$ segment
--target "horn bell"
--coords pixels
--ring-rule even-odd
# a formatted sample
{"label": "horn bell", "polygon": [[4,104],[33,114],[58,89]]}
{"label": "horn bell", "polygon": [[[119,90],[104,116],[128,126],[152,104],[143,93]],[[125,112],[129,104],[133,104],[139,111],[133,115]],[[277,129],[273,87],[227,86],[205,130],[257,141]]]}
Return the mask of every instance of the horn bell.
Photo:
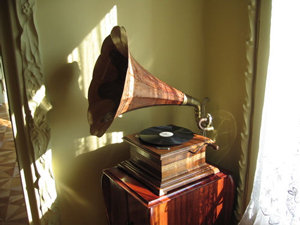
{"label": "horn bell", "polygon": [[129,51],[127,34],[125,28],[116,25],[112,30],[110,35],[103,42],[100,55],[97,60],[94,67],[93,76],[88,93],[88,100],[89,104],[87,117],[90,127],[90,133],[99,137],[103,135],[116,117],[126,112],[145,107],[163,105],[181,105],[185,97],[184,93],[172,87],[158,79],[142,67],[131,55]]}

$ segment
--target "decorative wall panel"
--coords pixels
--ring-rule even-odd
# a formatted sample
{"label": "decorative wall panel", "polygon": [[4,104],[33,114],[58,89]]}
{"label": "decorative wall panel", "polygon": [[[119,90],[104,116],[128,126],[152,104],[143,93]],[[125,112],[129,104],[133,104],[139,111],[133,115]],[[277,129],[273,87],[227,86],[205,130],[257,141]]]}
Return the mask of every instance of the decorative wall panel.
{"label": "decorative wall panel", "polygon": [[7,87],[13,131],[20,170],[20,175],[28,218],[29,223],[35,225],[42,224],[59,224],[59,216],[54,176],[53,177],[52,166],[51,149],[47,148],[50,138],[50,129],[46,122],[46,113],[51,109],[51,105],[47,100],[45,96],[46,92],[44,84],[44,76],[40,50],[38,33],[35,18],[36,4],[36,0],[16,0],[14,1],[6,0],[3,6],[7,7],[7,18],[5,18],[9,26],[5,33],[2,45],[4,54],[6,56],[4,66],[7,83]]}

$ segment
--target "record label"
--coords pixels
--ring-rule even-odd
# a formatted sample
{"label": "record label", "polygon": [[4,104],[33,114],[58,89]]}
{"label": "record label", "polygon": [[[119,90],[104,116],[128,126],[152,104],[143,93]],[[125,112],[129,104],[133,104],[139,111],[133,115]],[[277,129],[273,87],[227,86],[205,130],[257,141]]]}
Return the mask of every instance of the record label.
{"label": "record label", "polygon": [[194,135],[194,133],[188,129],[172,125],[167,125],[169,126],[157,126],[148,128],[144,130],[139,133],[139,137],[142,141],[152,145],[159,146],[169,146],[178,145],[188,141],[192,139]]}
{"label": "record label", "polygon": [[174,135],[174,133],[166,131],[162,131],[164,132],[161,132],[160,131],[159,136],[164,137],[170,137]]}

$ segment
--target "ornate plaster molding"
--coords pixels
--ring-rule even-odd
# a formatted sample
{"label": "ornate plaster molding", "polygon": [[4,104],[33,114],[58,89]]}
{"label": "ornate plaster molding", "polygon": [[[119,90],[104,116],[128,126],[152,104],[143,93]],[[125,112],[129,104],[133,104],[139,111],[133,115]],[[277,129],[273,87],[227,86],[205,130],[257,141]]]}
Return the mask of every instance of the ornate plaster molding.
{"label": "ornate plaster molding", "polygon": [[[15,7],[17,20],[20,30],[18,47],[21,55],[22,64],[21,71],[23,86],[21,95],[24,100],[24,118],[26,122],[29,139],[27,145],[31,146],[28,150],[29,157],[32,165],[31,169],[37,202],[36,208],[39,212],[40,224],[60,224],[55,187],[55,182],[52,170],[51,152],[48,148],[50,137],[50,129],[46,121],[46,113],[52,108],[46,97],[46,92],[44,84],[44,79],[43,68],[39,44],[39,40],[35,17],[35,13],[37,9],[35,0],[15,0]],[[28,204],[27,207],[33,207]]]}

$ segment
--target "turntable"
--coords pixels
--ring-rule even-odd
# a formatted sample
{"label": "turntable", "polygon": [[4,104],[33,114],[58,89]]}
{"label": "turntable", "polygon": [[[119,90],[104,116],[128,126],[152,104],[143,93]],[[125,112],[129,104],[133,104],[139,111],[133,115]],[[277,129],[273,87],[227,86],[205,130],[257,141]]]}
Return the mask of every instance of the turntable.
{"label": "turntable", "polygon": [[206,145],[214,145],[213,141],[203,136],[194,134],[187,129],[171,125],[168,126],[164,126],[152,127],[142,131],[138,134],[129,135],[124,137],[124,140],[130,144],[130,159],[120,163],[119,166],[148,186],[156,195],[161,196],[174,189],[212,174],[219,172],[219,169],[206,163],[205,158]]}

